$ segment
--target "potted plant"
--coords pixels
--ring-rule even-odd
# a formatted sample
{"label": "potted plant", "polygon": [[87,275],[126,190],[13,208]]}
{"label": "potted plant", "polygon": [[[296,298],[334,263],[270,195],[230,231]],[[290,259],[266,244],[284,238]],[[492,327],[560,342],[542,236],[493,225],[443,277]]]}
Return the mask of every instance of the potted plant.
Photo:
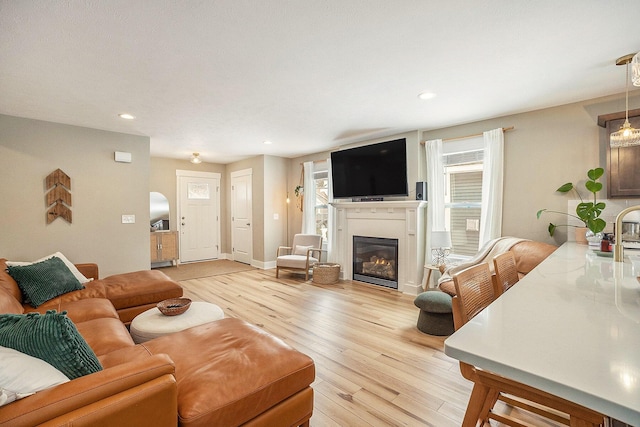
{"label": "potted plant", "polygon": [[[537,218],[539,219],[543,212],[560,214],[579,219],[584,225],[589,230],[595,234],[602,232],[606,226],[606,223],[600,216],[606,205],[604,202],[598,202],[596,197],[598,192],[602,189],[602,183],[598,181],[604,173],[604,168],[590,169],[587,173],[588,179],[583,186],[593,195],[593,201],[585,201],[575,185],[570,182],[561,186],[555,191],[565,193],[573,191],[578,197],[580,201],[576,208],[576,215],[570,214],[563,212],[542,209],[537,212]],[[578,227],[570,224],[559,224],[549,223],[548,230],[550,236],[553,236],[556,229],[558,226]]]}

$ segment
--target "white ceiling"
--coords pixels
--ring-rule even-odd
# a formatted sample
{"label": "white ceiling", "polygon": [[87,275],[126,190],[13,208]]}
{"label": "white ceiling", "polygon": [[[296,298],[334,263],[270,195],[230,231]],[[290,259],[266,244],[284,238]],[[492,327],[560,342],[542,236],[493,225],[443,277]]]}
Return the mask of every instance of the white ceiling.
{"label": "white ceiling", "polygon": [[[358,141],[418,129],[433,129],[624,92],[624,68],[614,66],[615,58],[640,50],[640,0],[249,0],[86,0],[82,1],[0,0],[0,113],[133,134],[150,136],[153,156],[188,158],[192,151],[201,151],[203,160],[222,164],[258,154],[294,157]],[[416,95],[428,89],[438,96],[423,102]],[[116,116],[125,111],[137,117],[129,122]]]}

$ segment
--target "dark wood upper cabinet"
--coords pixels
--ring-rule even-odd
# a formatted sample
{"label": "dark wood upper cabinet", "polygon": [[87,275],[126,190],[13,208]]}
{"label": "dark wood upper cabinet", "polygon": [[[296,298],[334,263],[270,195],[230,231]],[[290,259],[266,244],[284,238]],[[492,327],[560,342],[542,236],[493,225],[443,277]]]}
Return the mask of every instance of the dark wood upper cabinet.
{"label": "dark wood upper cabinet", "polygon": [[[625,112],[598,116],[598,125],[607,128],[607,173],[607,190],[608,198],[623,198],[640,197],[640,146],[627,147],[621,148],[611,148],[609,145],[609,135],[614,132],[620,129],[625,119]],[[629,113],[629,119],[631,126],[637,129],[640,128],[640,110],[631,110]]]}

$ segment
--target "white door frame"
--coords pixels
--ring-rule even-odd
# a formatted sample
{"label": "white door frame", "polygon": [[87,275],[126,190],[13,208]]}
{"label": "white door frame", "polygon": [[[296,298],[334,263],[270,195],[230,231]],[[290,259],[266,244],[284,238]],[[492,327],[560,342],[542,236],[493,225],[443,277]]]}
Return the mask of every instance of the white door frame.
{"label": "white door frame", "polygon": [[[182,253],[181,232],[181,221],[180,219],[182,215],[181,210],[181,201],[182,195],[180,189],[180,178],[185,177],[208,178],[217,179],[219,184],[221,181],[221,175],[220,173],[183,170],[176,170],[176,220],[180,250],[180,257]],[[216,217],[218,218],[217,225],[217,230],[218,242],[215,243],[218,245],[218,256],[219,258],[221,253],[220,214],[220,192],[217,188],[216,195]]]}

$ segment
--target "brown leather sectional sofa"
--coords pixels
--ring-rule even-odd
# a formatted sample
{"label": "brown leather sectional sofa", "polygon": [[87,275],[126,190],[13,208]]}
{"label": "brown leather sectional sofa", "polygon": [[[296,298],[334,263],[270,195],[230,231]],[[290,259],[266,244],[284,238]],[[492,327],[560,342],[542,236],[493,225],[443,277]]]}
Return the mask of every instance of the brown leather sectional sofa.
{"label": "brown leather sectional sofa", "polygon": [[0,313],[19,314],[32,311],[65,310],[102,365],[104,370],[77,378],[0,407],[0,426],[30,426],[44,424],[48,426],[177,426],[308,426],[313,408],[313,391],[310,386],[315,377],[315,368],[312,360],[275,337],[239,319],[227,318],[135,345],[126,326],[136,315],[164,299],[182,296],[182,288],[159,271],[146,271],[117,275],[98,280],[98,270],[95,264],[76,265],[83,275],[97,279],[84,285],[85,289],[68,293],[49,301],[36,309],[24,304],[17,284],[6,271],[5,259],[0,259]]}

